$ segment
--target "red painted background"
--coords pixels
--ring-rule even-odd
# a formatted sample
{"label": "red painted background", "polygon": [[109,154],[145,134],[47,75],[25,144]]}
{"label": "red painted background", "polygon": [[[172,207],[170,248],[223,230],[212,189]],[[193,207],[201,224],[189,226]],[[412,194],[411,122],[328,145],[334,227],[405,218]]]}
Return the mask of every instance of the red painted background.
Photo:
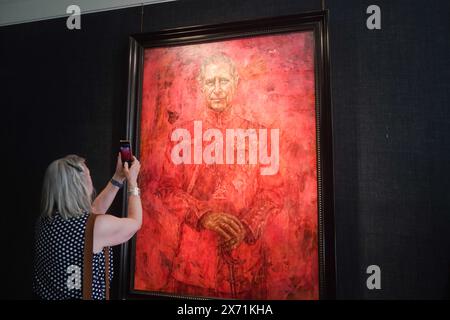
{"label": "red painted background", "polygon": [[[317,299],[319,290],[318,259],[318,236],[316,156],[314,59],[314,40],[312,32],[298,32],[281,35],[262,36],[210,43],[162,48],[146,49],[145,53],[140,141],[140,160],[142,165],[140,181],[144,211],[143,225],[137,236],[134,286],[135,290],[154,291],[165,291],[176,252],[180,221],[178,217],[171,215],[157,194],[169,135],[175,125],[199,118],[204,107],[202,96],[196,79],[200,64],[204,58],[221,51],[235,61],[240,78],[234,102],[234,109],[241,117],[269,128],[280,128],[280,166],[279,175],[283,181],[282,187],[283,203],[280,211],[269,217],[260,240],[264,249],[267,292],[264,297],[268,299]],[[180,290],[174,294],[196,294],[191,291]],[[193,245],[192,250],[200,250]]]}

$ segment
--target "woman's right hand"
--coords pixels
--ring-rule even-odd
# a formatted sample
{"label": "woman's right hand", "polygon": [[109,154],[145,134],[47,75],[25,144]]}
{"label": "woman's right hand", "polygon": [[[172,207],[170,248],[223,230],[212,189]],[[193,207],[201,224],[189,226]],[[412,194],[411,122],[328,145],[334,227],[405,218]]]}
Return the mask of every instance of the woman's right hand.
{"label": "woman's right hand", "polygon": [[133,161],[130,168],[129,166],[128,168],[128,164],[129,163],[125,162],[124,167],[124,172],[129,186],[136,186],[137,188],[137,179],[139,174],[140,168],[140,163],[134,155],[133,157]]}

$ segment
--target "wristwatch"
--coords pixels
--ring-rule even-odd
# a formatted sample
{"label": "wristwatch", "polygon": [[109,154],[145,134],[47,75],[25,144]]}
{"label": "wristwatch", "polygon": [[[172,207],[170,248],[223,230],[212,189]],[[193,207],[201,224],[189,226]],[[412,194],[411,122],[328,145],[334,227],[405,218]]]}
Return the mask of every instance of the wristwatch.
{"label": "wristwatch", "polygon": [[140,196],[140,189],[137,187],[129,187],[128,190],[128,195]]}
{"label": "wristwatch", "polygon": [[110,181],[112,185],[113,185],[119,188],[119,189],[123,187],[123,183],[120,182],[112,178]]}

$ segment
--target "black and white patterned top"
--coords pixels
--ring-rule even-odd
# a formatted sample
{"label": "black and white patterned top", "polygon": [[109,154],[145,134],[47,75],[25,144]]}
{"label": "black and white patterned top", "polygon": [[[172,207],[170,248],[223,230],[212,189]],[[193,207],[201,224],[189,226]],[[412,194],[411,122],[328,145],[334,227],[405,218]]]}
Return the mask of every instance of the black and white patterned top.
{"label": "black and white patterned top", "polygon": [[[63,219],[60,214],[55,213],[50,217],[39,217],[36,224],[35,247],[35,257],[33,283],[33,288],[37,296],[42,299],[51,300],[82,299],[83,269],[84,243],[84,233],[89,212],[75,218]],[[92,275],[93,279],[92,290],[93,299],[98,300],[105,299],[105,257],[103,251],[93,255],[93,268]],[[112,279],[113,274],[112,251],[110,248],[110,279]]]}

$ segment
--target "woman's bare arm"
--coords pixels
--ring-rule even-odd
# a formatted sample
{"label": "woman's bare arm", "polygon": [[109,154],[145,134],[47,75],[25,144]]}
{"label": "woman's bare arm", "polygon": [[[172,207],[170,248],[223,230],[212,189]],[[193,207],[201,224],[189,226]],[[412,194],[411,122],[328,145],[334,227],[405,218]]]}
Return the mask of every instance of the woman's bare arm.
{"label": "woman's bare arm", "polygon": [[[109,180],[107,185],[96,198],[93,202],[91,211],[96,214],[105,214],[111,205],[117,194],[119,187],[114,186]],[[117,158],[116,169],[113,179],[121,183],[123,183],[126,179],[120,155],[120,153]]]}
{"label": "woman's bare arm", "polygon": [[[128,216],[125,218],[120,218],[110,215],[103,215],[97,218],[94,228],[94,253],[100,252],[103,247],[117,245],[128,241],[140,228],[142,224],[142,206],[140,196],[133,194],[128,194]],[[140,163],[135,157],[132,165],[129,169],[127,162],[124,168],[124,172],[128,182],[128,189],[137,188],[137,179],[140,168]]]}

